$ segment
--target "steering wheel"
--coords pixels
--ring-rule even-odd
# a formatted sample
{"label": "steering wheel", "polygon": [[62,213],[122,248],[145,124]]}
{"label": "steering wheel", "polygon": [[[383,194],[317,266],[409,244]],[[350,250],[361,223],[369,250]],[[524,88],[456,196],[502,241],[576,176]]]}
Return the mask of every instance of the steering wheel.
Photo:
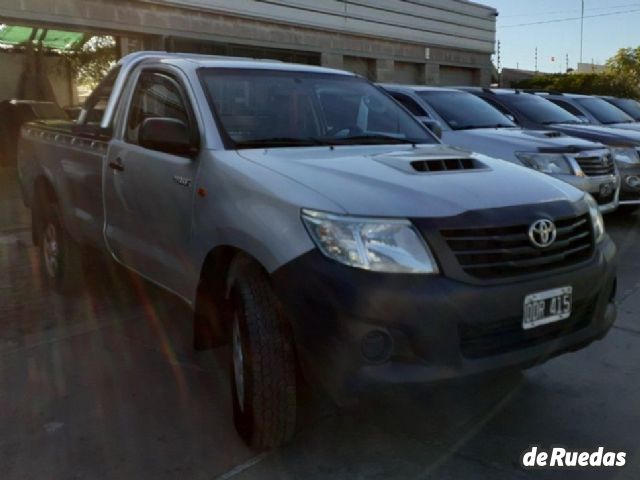
{"label": "steering wheel", "polygon": [[351,137],[361,135],[365,132],[357,125],[351,125],[353,126],[346,127],[331,133],[331,138],[342,138]]}

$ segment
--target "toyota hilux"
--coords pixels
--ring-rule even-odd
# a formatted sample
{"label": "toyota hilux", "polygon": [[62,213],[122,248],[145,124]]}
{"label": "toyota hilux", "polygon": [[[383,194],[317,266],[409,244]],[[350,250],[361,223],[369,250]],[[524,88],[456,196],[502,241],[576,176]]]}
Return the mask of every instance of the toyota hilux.
{"label": "toyota hilux", "polygon": [[579,118],[545,98],[541,96],[515,89],[494,89],[475,87],[466,87],[462,89],[481,98],[512,118],[523,128],[536,130],[543,129],[558,131],[569,135],[604,144],[611,148],[621,177],[620,205],[627,209],[634,209],[640,206],[640,132],[628,129],[615,128],[605,125],[586,124],[584,119]]}
{"label": "toyota hilux", "polygon": [[621,110],[631,117],[637,122],[640,122],[640,102],[634,99],[629,98],[625,98],[610,96],[603,96],[599,97],[607,101]]}
{"label": "toyota hilux", "polygon": [[183,299],[193,310],[198,348],[229,343],[229,370],[235,426],[245,442],[256,447],[271,447],[287,441],[294,432],[297,414],[297,369],[338,395],[347,396],[384,385],[423,383],[528,367],[565,352],[576,350],[604,336],[615,320],[616,248],[605,231],[601,213],[592,197],[557,179],[510,163],[444,146],[402,107],[368,81],[351,73],[311,66],[156,52],[139,52],[123,58],[90,96],[76,122],[44,121],[24,125],[18,155],[19,175],[26,204],[32,209],[34,242],[40,247],[45,281],[60,292],[73,292],[82,282],[82,246],[101,248],[123,266]]}
{"label": "toyota hilux", "polygon": [[640,124],[622,109],[611,103],[599,97],[587,95],[556,92],[554,91],[537,90],[532,92],[545,98],[569,112],[582,120],[587,124],[608,126],[614,128],[633,130],[640,131]]}

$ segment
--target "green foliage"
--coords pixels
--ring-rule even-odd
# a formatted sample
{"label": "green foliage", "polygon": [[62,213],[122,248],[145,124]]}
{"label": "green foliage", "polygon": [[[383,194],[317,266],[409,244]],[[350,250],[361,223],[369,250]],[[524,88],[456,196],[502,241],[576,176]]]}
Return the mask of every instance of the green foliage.
{"label": "green foliage", "polygon": [[515,83],[512,86],[516,88],[523,88],[554,90],[566,93],[575,93],[595,95],[610,95],[624,97],[636,98],[640,97],[640,91],[636,82],[630,82],[627,78],[612,72],[605,73],[591,73],[585,74],[581,73],[555,74],[541,75]]}
{"label": "green foliage", "polygon": [[608,71],[624,80],[625,81],[634,85],[640,85],[640,47],[633,48],[624,48],[619,50],[612,58],[608,60],[607,65]]}
{"label": "green foliage", "polygon": [[633,98],[640,98],[640,47],[620,49],[607,63],[607,70],[603,73],[583,73],[549,74],[541,75],[514,83],[512,87],[519,88],[546,89],[569,93],[576,93],[598,95],[609,95]]}
{"label": "green foliage", "polygon": [[62,57],[67,61],[78,84],[93,88],[100,82],[115,63],[117,59],[117,47],[114,38],[109,36],[95,36],[86,41],[82,46],[61,52]]}

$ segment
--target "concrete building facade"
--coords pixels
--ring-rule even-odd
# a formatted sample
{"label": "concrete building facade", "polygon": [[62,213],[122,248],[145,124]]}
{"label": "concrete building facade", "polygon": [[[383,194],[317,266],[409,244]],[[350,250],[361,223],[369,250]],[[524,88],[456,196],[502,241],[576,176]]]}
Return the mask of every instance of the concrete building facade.
{"label": "concrete building facade", "polygon": [[[67,64],[62,57],[50,55],[43,58],[43,68],[46,74],[55,97],[58,104],[64,106],[76,103],[77,93]],[[24,54],[20,53],[10,53],[0,51],[0,84],[0,101],[20,98],[19,89],[21,78],[21,74],[24,70],[26,59]]]}
{"label": "concrete building facade", "polygon": [[491,55],[494,48],[496,11],[489,7],[463,0],[128,0],[3,0],[0,4],[0,22],[27,25],[41,25],[114,35],[120,40],[122,54],[143,48],[268,58],[347,69],[361,74],[374,81],[442,85],[489,85],[491,78]]}

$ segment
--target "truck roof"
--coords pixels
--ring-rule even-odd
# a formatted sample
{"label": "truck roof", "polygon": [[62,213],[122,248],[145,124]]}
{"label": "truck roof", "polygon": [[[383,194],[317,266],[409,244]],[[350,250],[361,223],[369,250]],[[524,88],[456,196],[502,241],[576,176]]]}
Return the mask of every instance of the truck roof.
{"label": "truck roof", "polygon": [[423,91],[433,91],[456,92],[461,91],[455,88],[447,87],[440,87],[420,85],[411,85],[389,84],[378,84],[381,88],[392,90],[408,90],[416,92]]}
{"label": "truck roof", "polygon": [[498,95],[506,95],[513,94],[530,93],[523,90],[516,89],[512,88],[505,88],[501,87],[497,88],[484,87],[472,86],[460,86],[456,87],[452,87],[460,90],[469,92],[474,93],[484,93]]}
{"label": "truck roof", "polygon": [[213,55],[207,55],[191,53],[179,53],[159,51],[140,51],[128,55],[122,58],[118,63],[119,65],[126,66],[152,61],[159,61],[176,64],[182,62],[186,62],[196,64],[201,67],[233,68],[256,69],[263,69],[304,72],[327,73],[349,76],[355,76],[355,74],[340,70],[317,66],[303,64],[287,63],[269,59],[258,59],[243,57],[236,57]]}
{"label": "truck roof", "polygon": [[276,70],[297,72],[324,73],[355,77],[355,74],[344,71],[315,66],[280,62],[276,60],[269,60],[197,54],[191,53],[177,53],[161,51],[138,51],[125,56],[118,61],[117,65],[121,68],[115,82],[100,124],[101,128],[109,128],[113,118],[117,103],[117,97],[124,87],[125,79],[136,66],[148,62],[160,62],[177,65],[186,63],[190,63],[202,67]]}

